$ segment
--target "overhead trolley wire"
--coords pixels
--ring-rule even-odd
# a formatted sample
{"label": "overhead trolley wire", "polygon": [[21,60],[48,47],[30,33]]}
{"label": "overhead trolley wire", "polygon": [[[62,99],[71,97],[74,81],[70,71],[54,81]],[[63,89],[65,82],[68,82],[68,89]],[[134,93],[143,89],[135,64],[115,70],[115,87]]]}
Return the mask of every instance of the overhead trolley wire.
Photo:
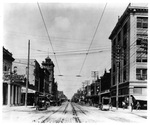
{"label": "overhead trolley wire", "polygon": [[99,20],[98,24],[95,31],[90,44],[84,59],[80,70],[79,72],[79,76],[80,75],[86,60],[89,52],[92,44],[94,40],[96,34],[101,21],[105,11],[107,4],[108,3],[106,3],[102,13]]}
{"label": "overhead trolley wire", "polygon": [[61,74],[58,63],[56,56],[56,54],[54,50],[50,36],[48,30],[43,16],[42,11],[38,2],[37,3],[38,7],[40,12],[40,14],[42,18],[44,26],[46,30],[49,41],[54,55],[58,69],[59,73]]}
{"label": "overhead trolley wire", "polygon": [[[61,51],[55,51],[56,53],[56,55],[61,54],[61,55],[64,54],[73,54],[82,53],[80,52],[86,53],[87,49],[83,49],[79,50],[75,50]],[[108,48],[96,48],[90,49],[89,53],[92,52],[90,53],[95,52],[106,51],[110,51],[110,48],[106,47]],[[41,53],[47,53],[47,51],[36,49],[31,48],[32,50],[37,51]],[[54,52],[49,52],[51,54]]]}

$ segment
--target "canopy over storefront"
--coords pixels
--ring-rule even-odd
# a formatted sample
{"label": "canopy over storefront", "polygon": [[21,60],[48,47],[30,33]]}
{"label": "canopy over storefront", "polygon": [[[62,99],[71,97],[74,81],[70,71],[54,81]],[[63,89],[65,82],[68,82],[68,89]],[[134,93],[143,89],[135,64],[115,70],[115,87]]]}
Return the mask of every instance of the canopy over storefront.
{"label": "canopy over storefront", "polygon": [[[21,88],[21,93],[26,93],[26,88],[24,87]],[[28,93],[35,93],[36,91],[28,88]]]}
{"label": "canopy over storefront", "polygon": [[141,101],[147,101],[147,96],[134,96],[135,99]]}

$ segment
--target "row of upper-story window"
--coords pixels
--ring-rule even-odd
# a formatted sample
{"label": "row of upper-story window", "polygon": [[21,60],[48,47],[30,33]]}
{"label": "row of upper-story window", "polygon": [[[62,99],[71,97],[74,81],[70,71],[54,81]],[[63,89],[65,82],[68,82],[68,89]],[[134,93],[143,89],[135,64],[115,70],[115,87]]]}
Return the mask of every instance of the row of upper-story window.
{"label": "row of upper-story window", "polygon": [[[137,48],[141,48],[139,49],[141,50],[137,49],[137,57],[136,61],[139,62],[147,62],[147,45],[148,41],[147,37],[147,33],[143,32],[145,33],[138,34],[140,33],[137,33],[137,38],[136,42]],[[137,28],[146,28],[148,24],[148,17],[137,17]],[[119,32],[117,36],[118,38],[118,40],[115,38],[113,42],[113,46],[112,50],[113,48],[113,53],[116,53],[116,50],[117,46],[116,48],[117,42],[118,44],[121,39],[121,32]],[[125,51],[124,55],[125,54],[127,53],[125,52],[127,49],[127,39],[125,36],[123,40],[123,44],[122,48],[125,50],[124,53]],[[123,34],[125,35],[127,32],[127,26],[128,22],[127,21],[123,28]]]}
{"label": "row of upper-story window", "polygon": [[136,47],[136,62],[147,62],[147,58],[148,48],[148,40],[147,33],[143,33],[145,34],[137,34]]}
{"label": "row of upper-story window", "polygon": [[[113,45],[117,45],[117,41],[118,43],[121,39],[121,31],[123,32],[123,36],[124,38],[128,30],[129,26],[128,25],[128,20],[124,25],[122,29],[122,30],[117,33],[119,34],[117,34],[115,39],[113,41]],[[143,29],[148,28],[148,17],[137,17],[136,26],[138,28],[145,28]],[[132,25],[134,24],[129,24],[131,25],[130,28],[134,27]],[[119,39],[116,39],[117,38]]]}
{"label": "row of upper-story window", "polygon": [[148,17],[137,17],[137,28],[148,28]]}
{"label": "row of upper-story window", "polygon": [[[136,71],[136,80],[147,80],[147,69],[141,68],[137,68]],[[124,82],[127,80],[127,74],[125,70],[122,75],[123,75],[122,79],[123,81],[122,82]],[[113,75],[112,79],[113,77],[112,85],[115,85],[116,83],[116,76],[114,73]],[[119,74],[118,81],[119,82],[121,82],[121,80],[121,79]]]}

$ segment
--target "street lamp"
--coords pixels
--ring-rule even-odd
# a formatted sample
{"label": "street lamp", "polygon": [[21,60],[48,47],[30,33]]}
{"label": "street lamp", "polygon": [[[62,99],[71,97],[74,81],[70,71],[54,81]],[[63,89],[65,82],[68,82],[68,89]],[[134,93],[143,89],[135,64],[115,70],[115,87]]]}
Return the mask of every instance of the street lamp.
{"label": "street lamp", "polygon": [[80,75],[76,75],[76,77],[83,77]]}
{"label": "street lamp", "polygon": [[60,76],[64,76],[62,75],[57,75]]}

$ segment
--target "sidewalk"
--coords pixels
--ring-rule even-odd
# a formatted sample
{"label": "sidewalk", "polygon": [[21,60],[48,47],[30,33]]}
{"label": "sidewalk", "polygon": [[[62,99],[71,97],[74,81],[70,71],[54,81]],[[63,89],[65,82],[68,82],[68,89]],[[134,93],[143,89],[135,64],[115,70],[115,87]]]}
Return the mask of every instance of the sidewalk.
{"label": "sidewalk", "polygon": [[30,122],[33,120],[31,119],[35,117],[32,115],[36,113],[35,107],[34,109],[34,106],[26,106],[28,107],[24,106],[10,106],[12,107],[6,106],[2,106],[2,122],[7,123],[7,122],[11,124],[13,122],[22,122],[22,121],[26,122]]}
{"label": "sidewalk", "polygon": [[24,106],[9,106],[11,107],[7,106],[2,106],[2,112],[15,111],[25,111],[23,112],[27,111],[25,112],[30,112],[36,109],[35,108],[34,106],[26,106],[28,107]]}
{"label": "sidewalk", "polygon": [[[147,114],[148,116],[147,111],[148,110],[133,110],[131,113],[131,109],[126,109],[120,108],[119,107],[117,111],[116,107],[112,107],[112,109],[110,109],[110,111],[115,112],[121,112],[133,114],[143,118],[147,119]],[[88,105],[88,104],[83,105],[89,107],[94,107],[100,109],[97,107]]]}
{"label": "sidewalk", "polygon": [[130,109],[117,108],[119,109],[117,111],[116,107],[112,107],[114,108],[110,109],[110,111],[117,112],[121,112],[130,113],[138,116],[143,118],[147,119],[147,110],[132,110],[132,113]]}

